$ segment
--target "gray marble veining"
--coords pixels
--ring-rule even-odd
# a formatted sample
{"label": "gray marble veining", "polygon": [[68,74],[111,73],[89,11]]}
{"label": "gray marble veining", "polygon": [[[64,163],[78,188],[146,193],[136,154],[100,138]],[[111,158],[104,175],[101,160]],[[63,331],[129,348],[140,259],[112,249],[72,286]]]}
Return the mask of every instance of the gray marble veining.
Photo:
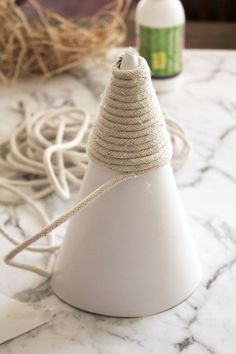
{"label": "gray marble veining", "polygon": [[[49,282],[44,282],[36,275],[6,266],[2,260],[3,256],[12,246],[4,239],[0,237],[0,291],[19,300],[33,303],[52,310],[55,315],[49,323],[20,337],[0,346],[0,354],[63,354],[67,353],[100,354],[174,354],[178,353],[191,354],[236,354],[236,181],[236,51],[198,51],[187,50],[185,54],[185,67],[182,85],[179,90],[159,97],[162,108],[171,114],[185,126],[192,144],[193,150],[191,157],[184,167],[176,173],[176,178],[197,246],[204,272],[202,283],[192,296],[178,306],[166,312],[150,317],[135,319],[125,319],[109,318],[89,314],[71,307],[62,302],[53,295]],[[109,60],[106,64],[98,63],[88,64],[83,70],[71,72],[44,82],[30,81],[22,81],[10,87],[0,86],[0,136],[5,136],[18,124],[20,118],[14,108],[19,100],[26,100],[34,111],[52,106],[57,107],[64,105],[80,105],[88,109],[92,117],[96,117],[101,93],[109,76]],[[12,232],[20,236],[30,234],[38,226],[28,208],[24,206],[8,207],[0,206],[0,222]],[[43,203],[50,217],[53,218],[74,203],[76,196],[75,192],[72,199],[66,205],[55,196],[48,197]],[[25,252],[24,260],[30,262],[43,262],[44,258]],[[64,227],[56,233],[62,238]],[[117,51],[112,51],[110,57],[117,55]]]}

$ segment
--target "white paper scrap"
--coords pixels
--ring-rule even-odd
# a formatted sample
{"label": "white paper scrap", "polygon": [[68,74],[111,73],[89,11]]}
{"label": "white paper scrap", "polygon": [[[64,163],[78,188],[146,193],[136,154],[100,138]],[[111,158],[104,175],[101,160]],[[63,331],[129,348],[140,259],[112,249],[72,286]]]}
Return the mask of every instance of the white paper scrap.
{"label": "white paper scrap", "polygon": [[50,315],[43,310],[37,309],[28,304],[19,302],[8,297],[0,293],[0,344],[25,333],[46,323],[50,321]]}

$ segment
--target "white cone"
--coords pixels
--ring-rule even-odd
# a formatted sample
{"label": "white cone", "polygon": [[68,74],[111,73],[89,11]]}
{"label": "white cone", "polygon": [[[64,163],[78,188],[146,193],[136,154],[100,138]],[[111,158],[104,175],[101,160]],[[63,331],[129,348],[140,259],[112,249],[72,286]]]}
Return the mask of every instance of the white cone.
{"label": "white cone", "polygon": [[[164,166],[117,185],[84,209],[71,220],[64,242],[57,261],[52,280],[52,285],[56,294],[65,301],[74,306],[92,312],[112,316],[133,317],[154,314],[175,306],[189,296],[200,282],[201,270],[196,250],[188,227],[171,168],[169,163]],[[121,173],[97,165],[90,161],[79,195],[80,200],[112,177]],[[137,67],[137,55],[129,50],[124,56],[121,65],[123,70]]]}

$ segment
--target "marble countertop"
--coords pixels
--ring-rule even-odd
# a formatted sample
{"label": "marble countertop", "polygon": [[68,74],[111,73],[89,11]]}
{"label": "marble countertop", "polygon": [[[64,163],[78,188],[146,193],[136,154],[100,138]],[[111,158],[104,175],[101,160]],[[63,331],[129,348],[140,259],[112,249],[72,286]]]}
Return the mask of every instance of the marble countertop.
{"label": "marble countertop", "polygon": [[[53,294],[49,282],[43,282],[39,276],[6,266],[3,262],[2,257],[12,246],[4,239],[0,237],[0,292],[25,302],[29,302],[46,309],[50,309],[54,315],[49,323],[20,337],[10,341],[0,346],[0,354],[77,354],[81,353],[86,354],[173,354],[177,353],[192,354],[236,354],[236,182],[236,51],[185,50],[183,83],[179,90],[159,97],[162,108],[171,114],[185,126],[192,144],[193,150],[191,157],[184,167],[176,173],[176,178],[198,250],[203,269],[203,278],[200,286],[185,302],[170,310],[160,314],[144,318],[132,319],[109,318],[86,313],[73,308],[62,302]],[[98,109],[99,99],[109,75],[110,61],[118,51],[112,51],[106,64],[98,62],[88,71],[89,64],[82,70],[68,73],[44,82],[32,81],[22,81],[10,87],[0,86],[0,135],[5,136],[19,123],[20,118],[14,108],[19,100],[24,100],[30,103],[33,110],[64,105],[80,105],[87,108],[94,118]],[[17,235],[32,233],[37,224],[25,206],[7,207],[0,205],[0,222]],[[55,196],[51,196],[41,203],[46,209],[52,219],[76,201],[76,192],[71,201],[66,205]],[[25,256],[29,262],[33,257],[42,262],[35,256],[27,254]],[[64,227],[58,231],[59,238],[64,234]]]}

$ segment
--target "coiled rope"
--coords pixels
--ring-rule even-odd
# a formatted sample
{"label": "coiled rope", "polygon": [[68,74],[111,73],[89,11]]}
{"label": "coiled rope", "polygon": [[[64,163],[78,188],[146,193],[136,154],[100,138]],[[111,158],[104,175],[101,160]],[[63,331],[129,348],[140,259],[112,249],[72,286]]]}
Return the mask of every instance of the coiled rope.
{"label": "coiled rope", "polygon": [[145,60],[140,57],[138,68],[133,70],[120,70],[115,63],[113,66],[112,77],[110,83],[107,88],[104,95],[100,111],[100,117],[95,124],[89,143],[88,152],[90,157],[94,162],[107,168],[122,172],[128,172],[141,173],[154,168],[160,168],[170,161],[172,153],[170,141],[165,122],[158,103],[156,94],[151,82],[149,68]]}
{"label": "coiled rope", "polygon": [[[92,161],[101,166],[120,172],[120,174],[107,181],[69,210],[44,227],[38,232],[20,243],[11,236],[0,226],[0,232],[17,246],[5,256],[5,262],[12,266],[28,270],[47,277],[51,275],[52,265],[52,260],[45,270],[33,265],[14,261],[15,256],[24,250],[43,252],[53,252],[59,247],[52,244],[52,235],[49,245],[45,247],[31,248],[31,244],[50,233],[68,220],[79,211],[118,184],[136,176],[164,166],[171,160],[172,150],[171,143],[165,120],[162,114],[151,82],[150,73],[147,63],[143,58],[139,58],[139,65],[137,69],[131,70],[120,70],[117,62],[113,67],[111,80],[104,93],[98,119],[95,124],[89,139],[88,148],[88,154]],[[84,149],[83,140],[90,124],[87,113],[77,108],[65,108],[57,111],[53,110],[48,113],[40,114],[27,119],[16,131],[10,139],[10,152],[0,160],[0,165],[11,168],[15,173],[21,171],[25,162],[29,173],[35,173],[38,167],[42,173],[41,184],[51,182],[48,188],[53,188],[63,199],[68,198],[68,187],[66,177],[73,181],[80,179],[87,161]],[[176,160],[175,167],[181,163],[187,158],[189,151],[189,144],[184,132],[177,122],[169,120],[167,122],[171,132],[171,138],[175,148],[176,137],[181,139],[184,147]],[[36,204],[33,199],[27,198],[13,186],[9,186],[9,181],[0,181],[0,185],[4,187],[8,184],[9,189],[26,202],[30,203],[34,208]],[[78,119],[77,134],[71,141],[63,142],[63,136],[69,138],[74,135],[73,125],[76,119],[71,112],[84,115]],[[34,193],[33,198],[38,199],[52,190],[46,189],[40,194]],[[14,185],[27,185],[27,182],[12,179]],[[76,164],[74,159],[75,157],[80,168],[78,176],[74,174]],[[51,159],[53,152],[57,157],[52,164]],[[33,187],[37,180],[31,180],[29,185]],[[34,158],[34,163],[30,161],[30,156]],[[40,134],[44,131],[46,138]],[[48,116],[52,117],[52,121],[48,120]],[[54,144],[49,140],[54,138]],[[23,152],[27,152],[26,158]],[[23,137],[23,142],[19,137]]]}
{"label": "coiled rope", "polygon": [[[66,107],[44,111],[31,115],[28,107],[24,104],[20,103],[20,112],[24,115],[24,120],[13,132],[9,138],[0,140],[0,172],[6,177],[0,179],[14,186],[23,187],[34,187],[34,192],[30,197],[35,200],[45,197],[54,191],[58,194],[59,197],[65,200],[70,198],[69,182],[79,187],[80,185],[88,163],[88,157],[86,151],[86,143],[90,122],[90,118],[87,111],[78,107]],[[2,204],[14,204],[20,201],[12,198],[6,198],[1,195],[0,200]]]}

